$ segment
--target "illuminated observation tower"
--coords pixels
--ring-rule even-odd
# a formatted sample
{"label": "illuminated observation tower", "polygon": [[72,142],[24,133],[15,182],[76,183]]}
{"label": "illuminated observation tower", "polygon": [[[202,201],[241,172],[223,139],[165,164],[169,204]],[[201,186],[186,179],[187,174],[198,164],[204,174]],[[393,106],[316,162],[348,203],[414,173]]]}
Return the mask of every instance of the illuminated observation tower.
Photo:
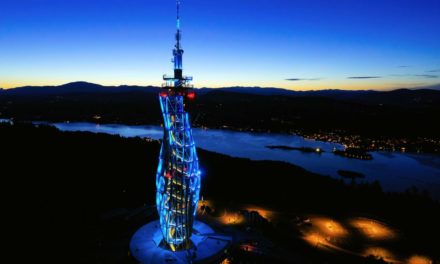
{"label": "illuminated observation tower", "polygon": [[165,82],[159,95],[159,99],[163,117],[164,126],[164,133],[156,176],[156,203],[159,219],[146,224],[137,230],[132,237],[130,243],[130,252],[135,260],[142,264],[173,263],[219,263],[224,257],[225,251],[232,243],[231,237],[218,233],[205,223],[195,220],[200,193],[201,175],[196,149],[191,128],[189,115],[185,106],[188,101],[196,97],[191,83],[192,77],[183,76],[182,65],[183,50],[181,46],[180,13],[180,0],[176,0],[177,4],[177,24],[176,43],[173,52],[174,76],[162,76]]}
{"label": "illuminated observation tower", "polygon": [[180,0],[177,0],[177,24],[176,43],[173,52],[174,76],[163,75],[164,82],[159,98],[164,122],[164,133],[156,179],[156,203],[159,216],[161,229],[164,241],[173,251],[190,247],[190,241],[200,193],[200,172],[196,149],[192,133],[189,115],[185,108],[186,101],[194,99],[195,95],[191,82],[193,77],[183,76],[182,59],[184,51],[181,46],[180,13]]}

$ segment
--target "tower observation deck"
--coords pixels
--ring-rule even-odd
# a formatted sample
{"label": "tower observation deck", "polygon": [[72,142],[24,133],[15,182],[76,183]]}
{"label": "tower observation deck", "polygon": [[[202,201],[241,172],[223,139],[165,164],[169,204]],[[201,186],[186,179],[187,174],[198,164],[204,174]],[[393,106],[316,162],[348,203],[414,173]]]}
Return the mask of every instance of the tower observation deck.
{"label": "tower observation deck", "polygon": [[183,50],[181,44],[180,11],[181,0],[177,0],[177,31],[175,37],[176,43],[173,52],[174,76],[163,75],[164,82],[159,97],[164,123],[164,134],[156,177],[156,201],[163,241],[171,250],[176,251],[191,247],[191,236],[200,193],[200,182],[201,174],[195,145],[192,133],[189,115],[185,108],[185,101],[194,99],[195,95],[191,85],[192,77],[183,76]]}

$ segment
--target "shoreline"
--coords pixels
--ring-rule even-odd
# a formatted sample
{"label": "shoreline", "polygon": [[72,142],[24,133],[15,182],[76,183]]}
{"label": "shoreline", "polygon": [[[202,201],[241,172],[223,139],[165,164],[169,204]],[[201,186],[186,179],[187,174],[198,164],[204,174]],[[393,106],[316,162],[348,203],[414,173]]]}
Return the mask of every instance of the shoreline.
{"label": "shoreline", "polygon": [[[402,147],[394,148],[387,147],[379,148],[367,148],[355,145],[347,144],[341,141],[331,139],[311,137],[314,133],[306,133],[299,131],[286,130],[274,131],[262,129],[256,129],[238,128],[230,126],[218,126],[208,127],[201,125],[194,124],[193,128],[196,128],[206,130],[217,130],[255,134],[267,134],[291,136],[296,136],[301,137],[307,140],[316,141],[327,143],[339,144],[347,148],[362,149],[366,152],[374,152],[378,153],[380,152],[397,153],[412,154],[416,155],[421,154],[426,154],[440,157],[440,149],[433,151],[425,151]],[[156,124],[152,123],[128,122],[99,122],[99,119],[95,119],[91,118],[91,119],[66,120],[50,119],[33,121],[17,119],[18,122],[26,122],[31,123],[35,122],[58,123],[87,123],[101,125],[113,125],[136,126],[161,126],[161,123]],[[347,134],[346,136],[350,135],[356,137],[360,137],[366,140],[373,141],[375,139],[352,134]],[[401,140],[406,141],[407,137],[399,137]],[[14,120],[14,118],[3,118],[3,120]],[[328,134],[334,134],[334,132],[322,132]]]}

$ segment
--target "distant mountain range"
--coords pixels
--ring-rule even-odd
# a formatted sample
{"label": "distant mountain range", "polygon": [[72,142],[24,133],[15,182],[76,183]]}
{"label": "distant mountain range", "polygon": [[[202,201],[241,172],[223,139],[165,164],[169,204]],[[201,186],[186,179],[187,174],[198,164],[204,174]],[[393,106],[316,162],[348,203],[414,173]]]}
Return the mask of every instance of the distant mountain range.
{"label": "distant mountain range", "polygon": [[[423,135],[434,136],[440,135],[440,129],[437,124],[440,117],[440,91],[433,86],[422,89],[401,89],[390,91],[379,91],[367,90],[357,91],[337,90],[297,91],[275,88],[245,87],[209,88],[196,89],[197,99],[188,103],[195,125],[213,128],[226,127],[238,129],[281,132],[301,129],[311,131],[341,130],[378,137],[386,135],[419,136]],[[0,117],[21,120],[66,121],[86,121],[108,123],[147,124],[158,124],[162,123],[158,95],[161,88],[152,86],[105,86],[84,82],[75,82],[58,86],[22,87],[0,91]]]}
{"label": "distant mountain range", "polygon": [[[398,89],[390,91],[360,90],[342,90],[336,89],[303,91],[297,91],[279,88],[245,87],[204,88],[196,89],[198,95],[204,95],[213,92],[226,92],[244,94],[268,96],[310,97],[323,97],[341,100],[353,100],[359,102],[390,103],[402,103],[404,102],[409,103],[433,100],[440,94],[440,84],[431,86],[421,87],[414,89]],[[25,96],[52,95],[83,94],[110,93],[130,93],[134,92],[147,93],[157,93],[161,88],[153,86],[130,86],[126,85],[116,86],[104,86],[97,84],[85,82],[73,82],[58,86],[27,86],[8,89],[0,89],[0,95],[21,95]]]}
{"label": "distant mountain range", "polygon": [[92,93],[110,93],[133,92],[154,92],[158,91],[159,87],[147,86],[143,87],[139,86],[128,86],[124,85],[118,86],[104,86],[97,84],[85,82],[74,82],[56,86],[27,86],[8,89],[0,89],[0,95],[64,95],[69,94]]}

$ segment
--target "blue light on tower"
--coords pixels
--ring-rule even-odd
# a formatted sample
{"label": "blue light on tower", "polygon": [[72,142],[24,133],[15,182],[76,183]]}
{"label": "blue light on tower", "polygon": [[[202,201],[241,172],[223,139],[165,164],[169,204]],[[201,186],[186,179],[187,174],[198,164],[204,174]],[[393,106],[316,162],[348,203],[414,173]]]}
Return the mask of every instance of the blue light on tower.
{"label": "blue light on tower", "polygon": [[190,240],[200,194],[200,172],[198,159],[192,133],[189,115],[185,108],[185,101],[193,99],[195,95],[191,86],[192,77],[182,75],[182,59],[184,51],[181,47],[180,14],[180,0],[177,0],[177,28],[175,49],[173,50],[174,76],[171,77],[164,75],[163,91],[159,94],[159,98],[164,122],[164,136],[161,148],[156,178],[156,204],[160,219],[160,224],[164,242],[174,251],[190,247]]}

